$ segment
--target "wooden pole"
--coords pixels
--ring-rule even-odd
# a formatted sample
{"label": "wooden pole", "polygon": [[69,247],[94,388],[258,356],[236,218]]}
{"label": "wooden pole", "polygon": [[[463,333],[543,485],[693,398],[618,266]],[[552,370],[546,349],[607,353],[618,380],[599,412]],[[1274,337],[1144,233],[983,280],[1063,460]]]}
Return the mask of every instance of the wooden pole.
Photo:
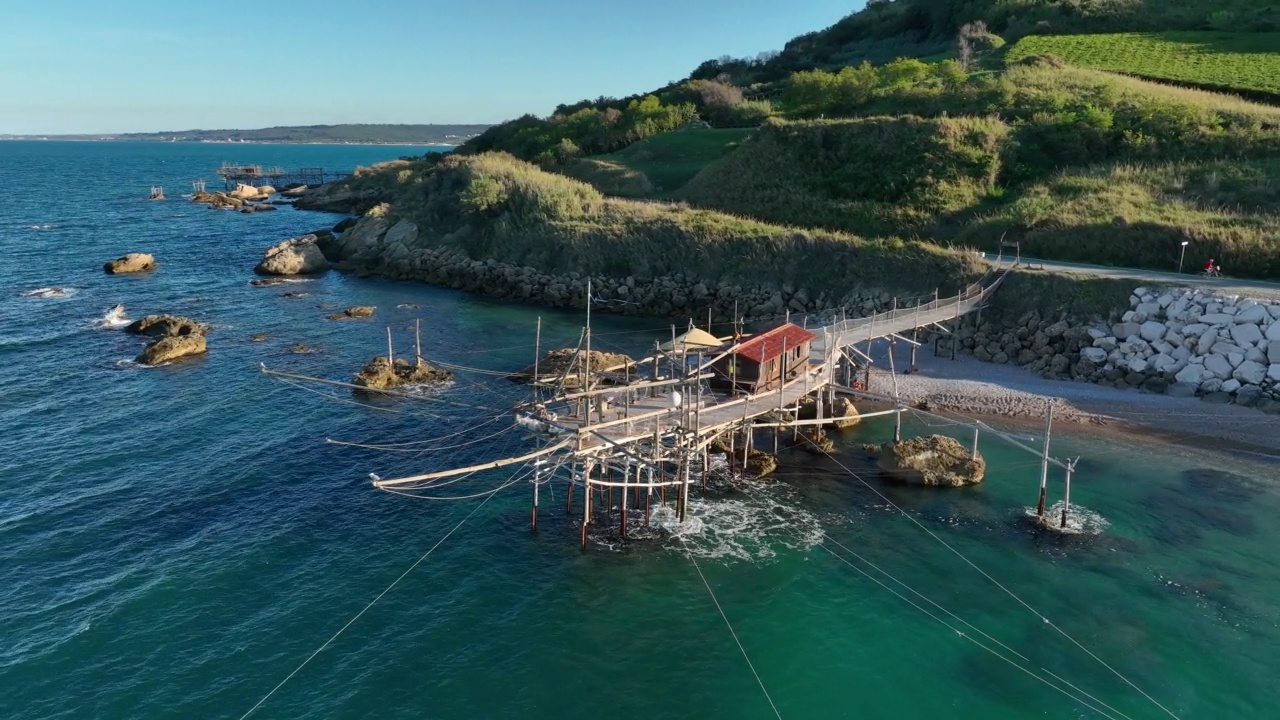
{"label": "wooden pole", "polygon": [[1064,503],[1061,515],[1060,528],[1066,529],[1070,505],[1070,491],[1072,475],[1075,467],[1076,461],[1069,461],[1067,466],[1066,473],[1064,499]]}
{"label": "wooden pole", "polygon": [[591,474],[593,470],[593,464],[589,462],[585,465],[584,482],[584,504],[581,537],[581,549],[585,552],[587,545],[588,527],[590,523],[591,495],[590,491],[591,485]]}
{"label": "wooden pole", "polygon": [[542,471],[541,468],[542,462],[538,459],[535,463],[532,514],[532,530],[537,533],[538,527],[538,523],[539,489]]}
{"label": "wooden pole", "polygon": [[1049,398],[1046,411],[1046,424],[1042,455],[1042,471],[1038,504],[1037,505],[1037,512],[1038,516],[1043,516],[1046,496],[1049,460],[1050,439],[1053,413],[1054,402],[1054,398]]}
{"label": "wooden pole", "polygon": [[540,345],[541,323],[541,319],[538,315],[536,326],[535,335],[535,354],[533,380],[533,394],[535,403],[540,402],[540,394],[538,384],[539,378]]}
{"label": "wooden pole", "polygon": [[894,357],[894,340],[890,338],[890,345],[888,358],[893,390],[893,395],[896,412],[895,417],[895,425],[894,442],[897,443],[901,442],[902,410],[896,373]]}
{"label": "wooden pole", "polygon": [[975,424],[974,429],[971,456],[971,460],[976,461],[978,456],[979,426]]}
{"label": "wooden pole", "polygon": [[[591,299],[592,286],[591,279],[588,277],[587,288],[586,324],[585,333],[585,346],[586,350],[585,361],[585,376],[581,386],[584,391],[591,391],[591,313],[592,297]],[[590,425],[590,405],[591,399],[586,399],[587,409],[584,419],[586,423]]]}
{"label": "wooden pole", "polygon": [[566,514],[572,513],[572,503],[574,488],[574,479],[576,475],[576,463],[571,469],[570,475],[567,486],[566,497]]}
{"label": "wooden pole", "polygon": [[416,359],[415,366],[420,367],[423,361],[421,353],[420,332],[420,318],[415,318],[415,345]]}
{"label": "wooden pole", "polygon": [[[778,402],[779,421],[782,422],[784,415],[784,406],[785,400],[784,393],[787,365],[787,353],[786,338],[784,337],[782,341],[782,353],[779,357],[779,379]],[[774,454],[778,454],[779,436],[781,431],[781,427],[775,428],[774,439]]]}
{"label": "wooden pole", "polygon": [[624,540],[627,536],[627,498],[629,486],[630,474],[630,466],[628,465],[623,467],[623,486],[621,494],[620,509],[620,535]]}
{"label": "wooden pole", "polygon": [[389,326],[386,329],[387,334],[388,354],[388,364],[394,369],[394,365],[391,330]]}

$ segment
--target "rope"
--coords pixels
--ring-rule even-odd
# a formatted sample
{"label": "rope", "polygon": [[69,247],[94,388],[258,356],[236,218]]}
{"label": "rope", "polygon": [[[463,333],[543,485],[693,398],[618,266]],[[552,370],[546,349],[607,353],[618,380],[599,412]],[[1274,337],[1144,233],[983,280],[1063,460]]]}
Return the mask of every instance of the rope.
{"label": "rope", "polygon": [[1009,664],[1070,698],[1078,703],[1111,720],[1115,720],[1114,716],[1102,711],[1059,687],[962,631],[900,593],[838,554],[824,544],[819,544],[820,547],[845,564],[890,592],[926,615],[953,631],[960,637],[966,639]]}
{"label": "rope", "polygon": [[492,495],[481,502],[406,570],[309,656],[296,668],[242,716],[239,720],[245,720],[300,671],[313,659],[326,648],[411,572],[430,556],[433,552],[483,507],[492,498]]}
{"label": "rope", "polygon": [[1036,616],[1046,625],[1052,628],[1168,715],[1176,720],[1181,720],[1178,716],[1133,682],[1078,641],[1009,589],[914,517],[902,509],[860,476],[839,460],[806,437],[806,440],[878,496],[886,503],[907,518],[975,570]]}
{"label": "rope", "polygon": [[688,557],[693,564],[726,626],[729,630],[748,666],[752,672],[776,717],[781,720],[782,716],[755,668],[739,638],[696,560],[691,553],[685,552]]}
{"label": "rope", "polygon": [[[450,445],[434,446],[423,448],[417,447],[409,448],[373,445],[342,441],[337,441],[327,438],[326,443],[387,452],[412,453],[421,454],[464,447],[491,439],[501,434],[519,427],[513,424],[504,427],[493,433],[476,439]],[[463,431],[445,437],[450,437],[477,429],[491,422],[490,420]]]}
{"label": "rope", "polygon": [[371,449],[383,450],[413,446],[420,446],[465,434],[507,416],[504,412],[476,425],[467,427],[452,433],[429,440],[410,441],[399,443],[360,443],[349,441],[334,440],[326,437],[326,442],[334,444],[361,447]]}

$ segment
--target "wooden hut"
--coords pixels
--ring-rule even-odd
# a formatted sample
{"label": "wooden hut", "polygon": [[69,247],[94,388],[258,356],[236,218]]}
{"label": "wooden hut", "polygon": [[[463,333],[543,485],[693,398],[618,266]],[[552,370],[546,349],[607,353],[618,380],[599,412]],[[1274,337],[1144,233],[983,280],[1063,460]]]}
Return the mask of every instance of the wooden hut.
{"label": "wooden hut", "polygon": [[735,351],[718,360],[712,367],[716,374],[710,381],[713,387],[753,393],[766,391],[795,376],[809,361],[811,343],[817,336],[796,325],[788,323],[742,340]]}

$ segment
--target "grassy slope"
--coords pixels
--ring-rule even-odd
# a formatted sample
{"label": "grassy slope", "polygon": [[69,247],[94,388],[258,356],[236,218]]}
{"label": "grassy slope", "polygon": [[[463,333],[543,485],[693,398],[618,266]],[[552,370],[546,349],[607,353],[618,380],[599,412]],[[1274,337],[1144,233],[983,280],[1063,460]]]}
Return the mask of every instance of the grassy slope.
{"label": "grassy slope", "polygon": [[700,129],[665,133],[647,138],[616,153],[588,158],[576,162],[561,170],[564,174],[588,182],[606,194],[624,197],[669,196],[681,188],[707,165],[727,154],[754,131],[748,129]]}
{"label": "grassy slope", "polygon": [[1052,53],[1075,65],[1104,70],[1110,70],[1155,79],[1189,83],[1197,86],[1258,94],[1280,100],[1280,33],[1167,32],[1150,34],[1132,33],[1084,35],[1035,35],[1024,38],[1008,51],[1006,59],[1011,62],[1030,55]]}
{"label": "grassy slope", "polygon": [[426,162],[388,167],[357,179],[365,186],[389,188],[384,197],[393,203],[392,216],[412,218],[421,228],[420,241],[430,246],[459,248],[474,259],[493,258],[555,272],[575,271],[625,277],[684,273],[715,280],[776,286],[789,281],[815,290],[842,293],[861,287],[927,292],[939,286],[946,292],[973,277],[977,268],[972,258],[925,243],[867,240],[839,232],[800,230],[684,206],[606,198],[586,183],[543,171],[503,154],[484,154],[475,156],[451,156],[434,166]]}

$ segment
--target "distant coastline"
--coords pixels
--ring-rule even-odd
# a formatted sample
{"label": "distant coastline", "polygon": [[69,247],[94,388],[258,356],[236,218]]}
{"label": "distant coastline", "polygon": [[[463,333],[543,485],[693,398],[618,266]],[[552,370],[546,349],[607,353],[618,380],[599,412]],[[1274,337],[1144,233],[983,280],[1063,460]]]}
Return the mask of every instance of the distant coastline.
{"label": "distant coastline", "polygon": [[0,140],[29,141],[143,142],[227,144],[362,145],[390,145],[455,147],[486,131],[491,126],[476,124],[346,124],[339,125],[283,126],[254,129],[195,129],[154,132],[45,134],[0,134]]}

